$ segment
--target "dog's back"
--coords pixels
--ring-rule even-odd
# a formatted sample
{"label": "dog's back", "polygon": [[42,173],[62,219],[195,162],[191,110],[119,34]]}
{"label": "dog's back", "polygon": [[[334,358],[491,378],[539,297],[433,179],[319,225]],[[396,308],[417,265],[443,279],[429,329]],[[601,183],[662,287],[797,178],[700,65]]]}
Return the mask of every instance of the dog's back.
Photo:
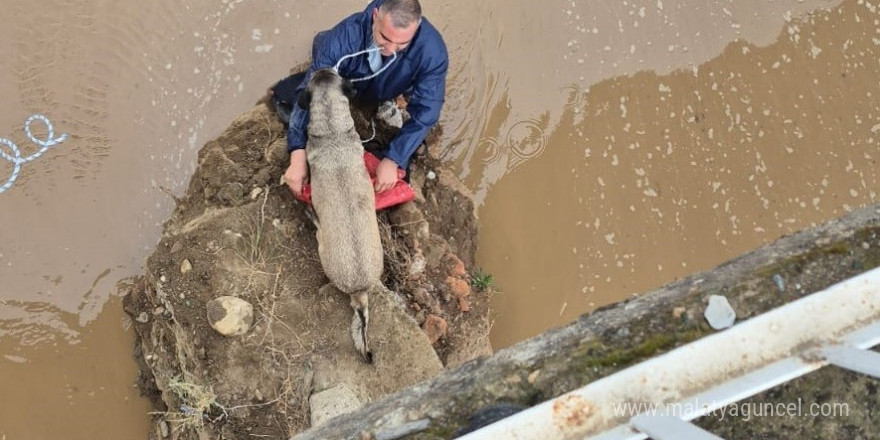
{"label": "dog's back", "polygon": [[375,210],[374,191],[363,163],[363,148],[354,126],[342,80],[332,69],[318,70],[313,76],[308,87],[310,103],[309,139],[307,149],[312,191],[312,203],[319,220],[318,234],[319,254],[324,271],[332,283],[340,290],[351,295],[364,293],[380,284],[383,264],[383,254]]}

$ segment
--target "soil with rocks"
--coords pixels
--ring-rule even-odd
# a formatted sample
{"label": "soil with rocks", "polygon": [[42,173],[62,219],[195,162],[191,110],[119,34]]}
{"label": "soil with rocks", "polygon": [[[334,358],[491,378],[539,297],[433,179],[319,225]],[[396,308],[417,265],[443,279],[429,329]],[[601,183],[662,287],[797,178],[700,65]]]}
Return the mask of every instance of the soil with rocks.
{"label": "soil with rocks", "polygon": [[[488,293],[471,287],[476,231],[474,204],[460,183],[431,154],[438,150],[439,129],[434,130],[411,167],[411,181],[417,200],[378,212],[385,257],[384,284],[390,291],[370,300],[373,364],[366,364],[355,350],[348,331],[352,313],[347,296],[323,285],[328,283],[318,258],[315,231],[305,204],[295,200],[281,178],[289,162],[284,128],[268,103],[261,103],[236,119],[224,133],[201,149],[195,174],[168,222],[156,250],[146,263],[146,272],[125,295],[124,305],[137,333],[136,355],[140,366],[139,386],[155,405],[153,438],[190,439],[286,438],[339,413],[350,411],[407,386],[435,376],[443,370],[489,353]],[[226,312],[216,300],[231,297],[242,304],[238,335],[223,336],[214,327]],[[371,138],[371,109],[354,110],[361,138]],[[366,146],[373,149],[392,137],[397,129],[378,120],[376,138]]]}

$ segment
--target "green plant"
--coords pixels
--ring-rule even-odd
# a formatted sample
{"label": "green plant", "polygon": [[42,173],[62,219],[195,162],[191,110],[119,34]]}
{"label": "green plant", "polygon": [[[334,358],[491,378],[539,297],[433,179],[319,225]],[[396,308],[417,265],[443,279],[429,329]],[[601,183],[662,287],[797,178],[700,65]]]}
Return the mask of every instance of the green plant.
{"label": "green plant", "polygon": [[471,276],[471,286],[481,292],[485,292],[490,290],[494,288],[494,278],[492,274],[485,272],[479,268],[477,268]]}

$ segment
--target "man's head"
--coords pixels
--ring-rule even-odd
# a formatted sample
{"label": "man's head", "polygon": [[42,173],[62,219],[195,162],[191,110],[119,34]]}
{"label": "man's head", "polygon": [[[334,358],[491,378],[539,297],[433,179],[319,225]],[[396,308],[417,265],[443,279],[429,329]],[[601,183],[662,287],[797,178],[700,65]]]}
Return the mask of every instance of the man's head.
{"label": "man's head", "polygon": [[387,0],[373,11],[372,15],[373,23],[373,39],[380,48],[382,55],[387,56],[404,49],[410,44],[418,28],[421,18],[421,8],[418,0]]}

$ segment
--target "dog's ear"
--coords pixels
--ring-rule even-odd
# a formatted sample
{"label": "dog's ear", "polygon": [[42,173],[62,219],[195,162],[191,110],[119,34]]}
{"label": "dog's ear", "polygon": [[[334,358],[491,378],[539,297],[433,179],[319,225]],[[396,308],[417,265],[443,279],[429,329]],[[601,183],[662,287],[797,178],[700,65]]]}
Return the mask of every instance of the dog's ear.
{"label": "dog's ear", "polygon": [[357,91],[351,81],[347,79],[342,79],[342,90],[344,95],[349,99],[354,98],[357,93]]}
{"label": "dog's ear", "polygon": [[312,99],[312,95],[311,91],[307,88],[301,92],[297,100],[297,104],[300,108],[304,110],[308,110]]}

